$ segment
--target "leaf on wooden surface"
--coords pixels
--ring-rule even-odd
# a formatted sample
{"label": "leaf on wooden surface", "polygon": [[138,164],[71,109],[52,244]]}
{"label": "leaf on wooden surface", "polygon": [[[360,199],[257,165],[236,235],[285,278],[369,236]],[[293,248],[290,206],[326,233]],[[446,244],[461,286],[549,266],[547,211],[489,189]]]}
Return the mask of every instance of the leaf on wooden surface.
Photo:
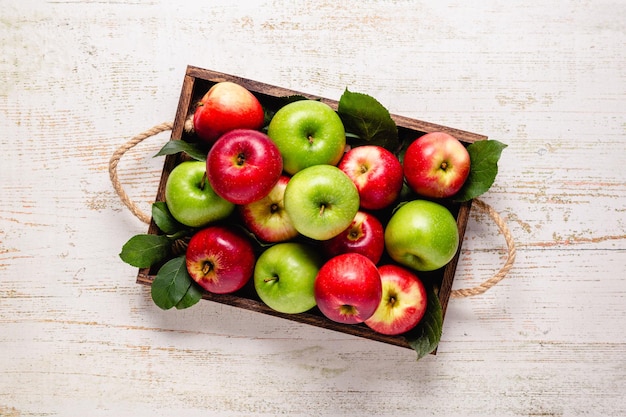
{"label": "leaf on wooden surface", "polygon": [[357,135],[360,140],[368,144],[383,146],[392,152],[396,151],[399,145],[398,131],[396,123],[391,117],[389,111],[379,102],[374,98],[366,94],[353,92],[346,89],[339,100],[337,112],[345,126],[348,135],[353,134]]}
{"label": "leaf on wooden surface", "polygon": [[154,155],[155,157],[160,156],[172,155],[176,154],[180,152],[185,152],[192,158],[199,161],[206,161],[207,156],[207,152],[200,145],[192,143],[187,142],[183,140],[170,140],[160,149],[158,153]]}
{"label": "leaf on wooden surface", "polygon": [[151,295],[154,302],[159,308],[166,310],[178,305],[183,299],[187,293],[193,281],[189,275],[186,266],[185,256],[183,255],[170,260],[161,267],[152,283],[151,290]]}
{"label": "leaf on wooden surface", "polygon": [[170,239],[164,235],[140,234],[132,237],[123,245],[121,253],[119,255],[122,260],[130,265],[141,268],[147,268],[163,260],[169,255],[171,244]]}
{"label": "leaf on wooden surface", "polygon": [[152,218],[155,223],[160,230],[165,234],[170,235],[180,231],[188,228],[177,221],[171,214],[165,202],[156,202],[152,204],[151,210]]}
{"label": "leaf on wooden surface", "polygon": [[468,145],[467,149],[470,155],[471,164],[469,176],[461,189],[453,198],[455,202],[461,202],[468,201],[479,196],[488,191],[494,182],[498,172],[498,163],[502,151],[508,146],[496,140],[481,140]]}
{"label": "leaf on wooden surface", "polygon": [[417,353],[417,360],[434,351],[437,347],[441,339],[443,323],[443,313],[439,298],[432,287],[428,292],[428,302],[427,309],[424,316],[415,328],[408,332],[405,336],[409,344]]}

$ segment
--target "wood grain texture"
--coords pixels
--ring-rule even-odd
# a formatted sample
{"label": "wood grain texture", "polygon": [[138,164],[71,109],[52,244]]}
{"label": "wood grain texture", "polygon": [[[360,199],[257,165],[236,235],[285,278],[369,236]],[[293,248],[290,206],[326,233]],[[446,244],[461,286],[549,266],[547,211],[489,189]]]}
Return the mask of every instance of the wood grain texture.
{"label": "wood grain texture", "polygon": [[[241,5],[225,0],[179,4],[159,0],[110,2],[9,0],[0,15],[0,141],[6,154],[0,167],[0,416],[163,416],[172,414],[238,416],[283,414],[301,416],[377,415],[514,416],[626,416],[626,302],[626,5],[618,0],[505,3],[493,0],[476,3],[412,1],[249,1]],[[161,311],[153,305],[145,286],[135,284],[136,270],[122,263],[117,256],[125,240],[146,228],[121,204],[109,182],[106,163],[116,148],[136,133],[174,118],[186,65],[195,65],[325,97],[339,97],[345,88],[373,95],[396,114],[479,133],[506,143],[496,184],[483,198],[506,218],[518,246],[517,261],[508,278],[480,297],[450,300],[438,355],[416,361],[410,351],[211,302],[183,311]],[[472,210],[454,283],[457,288],[475,285],[498,270],[505,257],[505,243],[485,214]],[[169,137],[164,133],[137,146],[120,162],[119,175],[133,199],[148,210],[158,185],[163,159],[151,157]]]}

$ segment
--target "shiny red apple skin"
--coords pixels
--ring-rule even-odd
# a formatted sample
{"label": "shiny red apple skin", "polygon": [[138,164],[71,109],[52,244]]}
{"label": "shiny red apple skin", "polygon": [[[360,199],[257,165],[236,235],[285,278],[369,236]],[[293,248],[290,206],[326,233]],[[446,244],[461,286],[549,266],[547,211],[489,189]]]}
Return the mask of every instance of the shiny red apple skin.
{"label": "shiny red apple skin", "polygon": [[460,141],[448,133],[442,132],[432,132],[420,137],[410,144],[406,151],[403,162],[404,175],[410,188],[418,194],[429,198],[449,198],[458,192],[467,180],[470,170],[470,157],[468,151]]}
{"label": "shiny red apple skin", "polygon": [[207,177],[215,193],[229,202],[240,205],[247,204],[260,199],[267,195],[277,182],[282,173],[283,167],[282,157],[277,147],[269,137],[260,131],[248,129],[235,129],[221,136],[213,145],[207,154]]}
{"label": "shiny red apple skin", "polygon": [[222,294],[232,293],[242,288],[252,277],[256,260],[253,246],[249,239],[237,230],[224,226],[211,226],[195,233],[190,240],[186,252],[186,264],[189,275],[203,288],[211,293]]}
{"label": "shiny red apple skin", "polygon": [[322,241],[322,245],[327,255],[331,257],[350,252],[359,253],[367,257],[375,264],[379,262],[384,250],[384,227],[378,218],[371,213],[362,210],[358,211],[351,224],[347,229],[338,235],[326,241]]}
{"label": "shiny red apple skin", "polygon": [[258,99],[246,88],[233,82],[225,81],[213,85],[198,103],[193,115],[193,129],[198,137],[203,141],[209,144],[214,143],[222,134],[235,129],[250,129],[257,130],[263,127],[265,119],[264,109]]}
{"label": "shiny red apple skin", "polygon": [[397,335],[405,333],[412,329],[422,320],[427,308],[427,294],[424,285],[417,275],[408,269],[394,264],[389,264],[378,267],[382,283],[383,293],[379,306],[373,315],[365,321],[366,325],[376,332],[387,335]]}
{"label": "shiny red apple skin", "polygon": [[273,243],[287,241],[300,235],[293,225],[284,207],[284,192],[289,181],[290,177],[286,175],[281,175],[278,181],[266,196],[258,200],[251,203],[239,206],[240,215],[245,226],[258,238],[263,241]]}
{"label": "shiny red apple skin", "polygon": [[359,192],[361,209],[378,210],[387,207],[396,200],[403,186],[404,175],[402,165],[397,157],[390,151],[380,146],[372,145],[366,145],[353,148],[346,152],[337,166],[348,175],[355,184]]}
{"label": "shiny red apple skin", "polygon": [[333,321],[345,324],[355,324],[364,322],[373,314],[379,305],[382,294],[382,284],[377,267],[370,259],[363,255],[356,253],[347,253],[331,258],[319,270],[315,281],[314,292],[317,305],[324,316]]}

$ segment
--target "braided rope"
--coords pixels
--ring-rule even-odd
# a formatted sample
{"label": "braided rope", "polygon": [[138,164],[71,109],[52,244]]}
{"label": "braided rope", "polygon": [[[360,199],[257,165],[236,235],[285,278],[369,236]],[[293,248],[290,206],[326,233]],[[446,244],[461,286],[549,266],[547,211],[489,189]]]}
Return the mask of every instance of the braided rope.
{"label": "braided rope", "polygon": [[[475,287],[455,290],[451,291],[451,297],[458,298],[481,295],[504,279],[511,269],[514,263],[516,255],[516,249],[514,240],[505,222],[495,210],[490,205],[479,199],[474,199],[474,204],[480,209],[488,214],[498,227],[506,240],[508,251],[508,256],[506,262],[497,273],[482,283]],[[119,180],[117,173],[117,166],[122,156],[129,150],[146,139],[165,131],[171,130],[173,126],[169,121],[155,126],[133,137],[126,143],[119,147],[114,153],[110,159],[109,164],[109,172],[111,181],[116,192],[121,200],[138,219],[147,224],[151,222],[151,216],[143,212],[130,198],[123,188]]]}
{"label": "braided rope", "polygon": [[497,273],[477,286],[471,288],[452,290],[450,297],[457,298],[473,296],[482,294],[497,284],[506,277],[513,265],[516,257],[516,249],[514,240],[506,223],[492,207],[480,199],[474,199],[473,204],[483,211],[487,213],[495,223],[505,238],[508,250],[508,254],[506,262]]}
{"label": "braided rope", "polygon": [[147,224],[149,224],[151,220],[151,216],[143,212],[130,198],[123,188],[119,180],[117,173],[117,166],[122,156],[129,150],[146,139],[165,131],[171,130],[173,125],[169,121],[155,126],[133,137],[126,143],[119,147],[114,153],[110,159],[109,164],[109,170],[110,178],[114,188],[121,200],[138,219]]}

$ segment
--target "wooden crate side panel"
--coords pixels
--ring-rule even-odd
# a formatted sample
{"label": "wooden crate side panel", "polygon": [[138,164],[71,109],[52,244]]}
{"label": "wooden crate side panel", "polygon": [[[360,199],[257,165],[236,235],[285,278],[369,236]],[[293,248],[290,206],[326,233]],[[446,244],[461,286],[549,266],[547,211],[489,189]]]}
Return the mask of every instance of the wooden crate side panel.
{"label": "wooden crate side panel", "polygon": [[[263,105],[277,105],[285,97],[299,95],[324,102],[336,110],[338,105],[338,101],[267,84],[232,75],[217,72],[196,67],[189,66],[185,75],[171,135],[171,140],[180,140],[186,137],[185,122],[193,111],[195,104],[213,84],[224,81],[230,81],[240,84],[257,96]],[[218,295],[207,293],[203,294],[204,299],[286,319],[402,347],[410,348],[405,338],[400,336],[387,336],[375,332],[364,325],[346,325],[328,320],[316,309],[306,313],[296,314],[285,314],[274,311],[266,305],[248,288],[233,294],[222,294]],[[445,131],[467,144],[480,140],[486,140],[486,136],[393,114],[391,116],[397,124],[401,135],[412,135],[416,138],[426,133],[437,131]],[[435,272],[442,274],[439,286],[439,297],[444,317],[447,307],[461,250],[461,244],[452,260],[440,271]],[[182,154],[166,156],[155,201],[164,201],[165,186],[169,172],[185,158]],[[455,207],[460,242],[463,241],[471,207],[471,201]],[[156,267],[139,269],[136,282],[150,286],[156,273]],[[147,232],[154,234],[161,233],[152,221]]]}

